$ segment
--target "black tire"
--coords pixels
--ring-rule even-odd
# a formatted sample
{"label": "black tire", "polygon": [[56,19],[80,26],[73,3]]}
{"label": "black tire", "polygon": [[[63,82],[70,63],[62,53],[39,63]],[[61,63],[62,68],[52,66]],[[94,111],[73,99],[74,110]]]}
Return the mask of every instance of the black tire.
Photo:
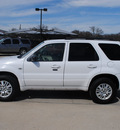
{"label": "black tire", "polygon": [[27,51],[27,49],[23,48],[21,48],[19,52],[20,55],[24,55]]}
{"label": "black tire", "polygon": [[113,81],[107,78],[100,78],[96,80],[91,84],[89,92],[92,99],[95,103],[105,104],[110,103],[115,99],[117,92],[117,88],[115,84],[114,85]]}
{"label": "black tire", "polygon": [[15,99],[13,98],[15,98],[18,93],[19,95],[20,89],[19,91],[19,86],[17,81],[14,77],[7,75],[0,75],[0,100],[3,101],[11,101]]}

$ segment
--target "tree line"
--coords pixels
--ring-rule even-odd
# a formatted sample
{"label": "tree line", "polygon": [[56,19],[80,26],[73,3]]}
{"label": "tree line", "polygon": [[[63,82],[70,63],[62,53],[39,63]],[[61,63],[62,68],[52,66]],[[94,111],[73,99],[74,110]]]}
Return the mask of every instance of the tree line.
{"label": "tree line", "polygon": [[[90,39],[102,39],[109,40],[120,41],[120,33],[114,34],[104,34],[104,32],[101,28],[93,26],[92,25],[89,29],[89,31],[82,31],[78,30],[74,30],[71,32],[77,35],[69,35],[65,34],[67,35],[58,34],[60,35],[56,34],[58,35],[54,34],[43,34],[43,39],[41,40],[53,39],[62,38],[66,39],[64,38],[75,38]],[[18,36],[25,37],[38,41],[40,41],[40,39],[39,34],[36,34],[30,35],[26,33],[27,34],[23,33],[25,34],[10,34],[8,35],[16,37]],[[42,27],[42,31],[45,32],[54,31],[54,28],[50,29],[48,29],[48,26],[43,25]],[[39,26],[37,27],[30,28],[31,31],[36,31],[40,32]],[[16,28],[12,28],[11,31],[17,30]],[[21,29],[21,25],[20,24],[19,30]]]}
{"label": "tree line", "polygon": [[93,26],[91,28],[90,26],[90,31],[85,31],[73,30],[72,32],[76,34],[77,34],[78,38],[95,39],[102,39],[109,40],[120,41],[120,33],[114,34],[104,34],[104,32],[101,28]]}

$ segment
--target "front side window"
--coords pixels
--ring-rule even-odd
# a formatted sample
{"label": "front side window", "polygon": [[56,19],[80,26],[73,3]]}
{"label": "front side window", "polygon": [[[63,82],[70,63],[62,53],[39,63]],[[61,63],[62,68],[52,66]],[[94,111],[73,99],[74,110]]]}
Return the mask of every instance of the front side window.
{"label": "front side window", "polygon": [[55,44],[49,44],[41,48],[31,56],[34,57],[34,61],[62,61],[63,60],[64,50],[65,44],[63,43],[59,43]]}
{"label": "front side window", "polygon": [[120,46],[117,44],[108,44],[100,43],[99,45],[100,47],[106,55],[110,60],[120,60]]}
{"label": "front side window", "polygon": [[98,61],[99,59],[97,54],[95,50],[92,46],[91,44],[87,43],[70,43],[69,54],[68,62],[69,61]]}
{"label": "front side window", "polygon": [[11,44],[11,40],[10,39],[6,39],[4,42],[4,44]]}
{"label": "front side window", "polygon": [[2,43],[4,40],[5,39],[0,39],[0,43]]}

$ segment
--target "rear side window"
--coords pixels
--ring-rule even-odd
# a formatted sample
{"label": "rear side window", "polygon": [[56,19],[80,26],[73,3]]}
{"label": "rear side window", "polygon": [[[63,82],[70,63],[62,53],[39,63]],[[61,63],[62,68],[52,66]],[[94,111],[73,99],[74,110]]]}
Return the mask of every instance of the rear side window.
{"label": "rear side window", "polygon": [[99,59],[97,54],[95,50],[92,46],[91,44],[87,43],[70,43],[70,46],[69,57],[68,61],[98,61]]}
{"label": "rear side window", "polygon": [[99,45],[100,47],[106,55],[110,60],[120,60],[120,46],[117,44],[104,44],[100,43]]}
{"label": "rear side window", "polygon": [[13,39],[13,44],[19,44],[19,40],[17,39]]}

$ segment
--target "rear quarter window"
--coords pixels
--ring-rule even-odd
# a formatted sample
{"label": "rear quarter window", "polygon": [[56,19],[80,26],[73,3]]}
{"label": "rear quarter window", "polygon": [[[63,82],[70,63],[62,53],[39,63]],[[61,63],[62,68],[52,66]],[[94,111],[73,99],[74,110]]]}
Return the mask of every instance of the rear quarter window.
{"label": "rear quarter window", "polygon": [[120,60],[120,46],[117,44],[108,44],[100,43],[99,45],[102,50],[105,54],[110,60]]}
{"label": "rear quarter window", "polygon": [[30,44],[29,40],[25,39],[21,39],[22,43],[25,44]]}

